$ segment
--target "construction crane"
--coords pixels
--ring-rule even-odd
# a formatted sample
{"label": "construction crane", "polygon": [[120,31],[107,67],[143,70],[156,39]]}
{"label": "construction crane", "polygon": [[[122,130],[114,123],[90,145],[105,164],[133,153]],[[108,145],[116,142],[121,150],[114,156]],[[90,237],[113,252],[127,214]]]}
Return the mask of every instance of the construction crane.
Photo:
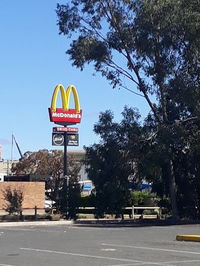
{"label": "construction crane", "polygon": [[24,158],[23,154],[22,153],[16,140],[13,134],[12,135],[12,154],[13,152],[13,143],[14,141],[20,155],[20,160]]}

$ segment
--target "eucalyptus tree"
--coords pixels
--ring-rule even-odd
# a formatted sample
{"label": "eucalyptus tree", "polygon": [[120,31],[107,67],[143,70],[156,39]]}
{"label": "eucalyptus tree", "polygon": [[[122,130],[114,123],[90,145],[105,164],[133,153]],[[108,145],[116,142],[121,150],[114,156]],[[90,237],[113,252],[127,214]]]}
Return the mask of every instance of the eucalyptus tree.
{"label": "eucalyptus tree", "polygon": [[125,107],[122,114],[123,118],[120,123],[114,122],[114,117],[112,111],[106,111],[100,114],[98,123],[95,124],[94,131],[100,138],[100,144],[94,144],[90,147],[86,147],[86,169],[88,176],[93,182],[96,192],[96,201],[97,215],[102,216],[105,212],[123,216],[123,207],[126,207],[130,197],[130,183],[136,180],[131,180],[136,178],[134,169],[132,164],[133,160],[133,152],[131,155],[127,146],[129,142],[130,138],[137,143],[137,138],[139,138],[140,128],[139,121],[138,123],[139,116],[135,110]]}
{"label": "eucalyptus tree", "polygon": [[[161,146],[165,155],[166,169],[172,208],[172,213],[174,218],[178,217],[176,194],[177,190],[175,175],[176,145],[172,142],[178,126],[185,127],[189,124],[195,124],[199,118],[199,73],[200,9],[200,0],[189,1],[183,0],[176,1],[172,0],[71,0],[65,5],[57,5],[58,24],[60,33],[66,35],[71,41],[67,53],[73,65],[83,70],[86,64],[93,64],[95,71],[99,72],[115,87],[125,88],[144,98],[150,109],[147,125],[150,124],[146,141],[153,143],[164,141]],[[129,82],[127,88],[123,83],[126,78]]]}

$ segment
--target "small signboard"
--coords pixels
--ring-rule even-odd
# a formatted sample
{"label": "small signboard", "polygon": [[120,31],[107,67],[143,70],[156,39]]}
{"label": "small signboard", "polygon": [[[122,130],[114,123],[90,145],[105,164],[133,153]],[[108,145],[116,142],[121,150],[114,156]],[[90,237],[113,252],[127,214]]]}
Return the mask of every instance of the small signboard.
{"label": "small signboard", "polygon": [[62,134],[58,133],[52,133],[52,145],[55,146],[64,146],[64,134],[60,133]]}
{"label": "small signboard", "polygon": [[[66,133],[62,132],[57,133],[53,132],[52,135],[52,145],[55,146],[64,146],[64,134]],[[79,135],[77,134],[72,133],[68,133],[66,134],[67,140],[67,146],[79,146]]]}
{"label": "small signboard", "polygon": [[77,134],[67,134],[68,140],[68,146],[79,146],[79,135]]}
{"label": "small signboard", "polygon": [[78,133],[78,128],[72,127],[53,127],[53,132],[63,132],[74,133]]}

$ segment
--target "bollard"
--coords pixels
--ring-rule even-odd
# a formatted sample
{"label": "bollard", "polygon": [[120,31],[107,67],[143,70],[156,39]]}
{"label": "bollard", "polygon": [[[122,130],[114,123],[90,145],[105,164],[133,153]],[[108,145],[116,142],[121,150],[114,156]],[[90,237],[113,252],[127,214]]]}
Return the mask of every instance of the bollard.
{"label": "bollard", "polygon": [[35,212],[34,216],[36,217],[34,217],[36,221],[37,219],[37,206],[35,206]]}
{"label": "bollard", "polygon": [[135,219],[134,206],[132,206],[132,219]]}

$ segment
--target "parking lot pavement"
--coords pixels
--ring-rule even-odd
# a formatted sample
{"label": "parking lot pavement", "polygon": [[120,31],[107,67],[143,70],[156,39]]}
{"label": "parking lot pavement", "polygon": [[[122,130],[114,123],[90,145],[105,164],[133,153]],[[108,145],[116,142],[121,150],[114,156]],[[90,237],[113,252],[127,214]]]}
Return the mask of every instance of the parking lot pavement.
{"label": "parking lot pavement", "polygon": [[200,265],[200,243],[196,242],[183,242],[176,241],[176,235],[181,234],[199,234],[200,225],[162,226],[129,227],[80,227],[73,225],[56,225],[52,226],[42,225],[32,225],[24,227],[0,227],[0,266],[59,266],[63,265],[72,266],[114,266],[149,265],[163,265],[167,266],[178,265],[188,266],[189,265]]}

